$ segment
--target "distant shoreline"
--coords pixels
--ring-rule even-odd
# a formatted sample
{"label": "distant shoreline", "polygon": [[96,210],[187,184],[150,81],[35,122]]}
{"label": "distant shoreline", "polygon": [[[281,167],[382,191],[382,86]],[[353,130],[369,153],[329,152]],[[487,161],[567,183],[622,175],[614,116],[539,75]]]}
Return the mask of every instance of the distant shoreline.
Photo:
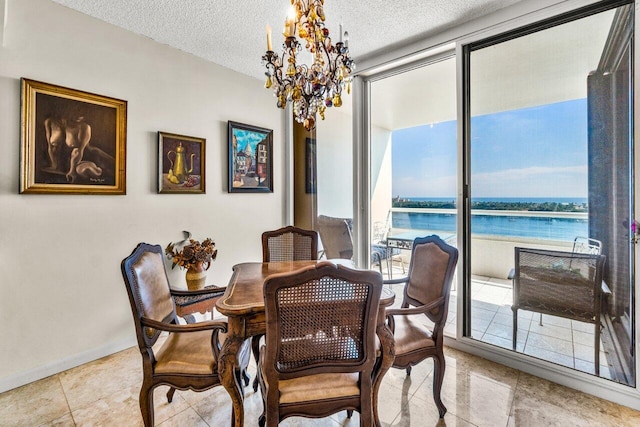
{"label": "distant shoreline", "polygon": [[[471,205],[471,209],[488,210],[536,211],[541,212],[588,212],[588,204],[586,198],[476,198],[472,198]],[[392,199],[392,207],[397,208],[451,209],[456,209],[456,205],[455,198],[421,198],[399,197],[399,196]]]}

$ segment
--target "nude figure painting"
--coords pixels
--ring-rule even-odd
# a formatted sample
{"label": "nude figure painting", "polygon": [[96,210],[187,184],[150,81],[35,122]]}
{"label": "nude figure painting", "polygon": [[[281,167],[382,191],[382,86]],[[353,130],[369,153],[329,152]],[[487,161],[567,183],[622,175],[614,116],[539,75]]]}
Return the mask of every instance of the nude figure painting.
{"label": "nude figure painting", "polygon": [[22,142],[21,193],[33,193],[125,194],[126,101],[119,100],[30,80],[22,79]]}

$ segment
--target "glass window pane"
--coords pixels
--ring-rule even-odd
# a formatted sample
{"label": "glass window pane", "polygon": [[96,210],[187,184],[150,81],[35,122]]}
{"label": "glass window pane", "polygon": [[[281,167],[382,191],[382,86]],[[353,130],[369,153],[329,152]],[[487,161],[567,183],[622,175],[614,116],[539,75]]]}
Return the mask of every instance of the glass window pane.
{"label": "glass window pane", "polygon": [[[416,238],[436,234],[452,246],[456,246],[457,226],[457,129],[455,96],[456,78],[456,64],[454,56],[440,61],[428,63],[419,67],[372,82],[371,93],[370,161],[371,165],[371,267],[380,269],[385,277],[397,278],[407,274],[410,266],[412,241]],[[454,278],[445,333],[456,337],[456,321],[457,291]],[[396,285],[396,303],[401,304],[403,292],[402,285]]]}
{"label": "glass window pane", "polygon": [[632,271],[633,249],[630,240],[630,225],[633,220],[630,57],[633,18],[628,5],[470,51],[470,70],[471,260],[471,336],[475,339],[634,386],[632,335]]}

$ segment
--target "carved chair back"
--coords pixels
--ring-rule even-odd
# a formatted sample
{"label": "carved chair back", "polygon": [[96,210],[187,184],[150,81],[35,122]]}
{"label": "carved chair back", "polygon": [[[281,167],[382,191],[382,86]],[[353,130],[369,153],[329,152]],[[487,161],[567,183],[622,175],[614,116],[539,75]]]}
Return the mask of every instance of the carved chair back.
{"label": "carved chair back", "polygon": [[262,236],[263,262],[295,261],[306,260],[316,260],[318,253],[318,235],[316,231],[304,229],[292,226],[287,226],[276,230],[264,232]]}

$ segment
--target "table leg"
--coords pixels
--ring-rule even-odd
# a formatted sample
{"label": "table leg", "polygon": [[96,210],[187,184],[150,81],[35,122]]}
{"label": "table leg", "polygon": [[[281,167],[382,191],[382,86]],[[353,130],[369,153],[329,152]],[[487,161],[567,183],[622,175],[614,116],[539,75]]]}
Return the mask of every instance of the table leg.
{"label": "table leg", "polygon": [[386,242],[386,246],[387,268],[387,272],[390,280],[391,278],[392,280],[392,269],[393,265],[392,261],[390,262],[389,263],[389,258],[391,258],[390,251],[389,243],[389,239],[387,237]]}
{"label": "table leg", "polygon": [[235,369],[239,368],[238,355],[244,342],[244,338],[233,333],[233,329],[231,326],[231,318],[230,323],[229,333],[222,347],[218,363],[218,369],[222,385],[224,386],[231,398],[233,407],[232,418],[232,426],[236,427],[240,427],[244,426],[244,414],[242,385],[238,380]]}
{"label": "table leg", "polygon": [[[378,408],[378,394],[381,382],[385,374],[393,364],[395,357],[395,343],[393,334],[384,321],[382,323],[377,325],[376,333],[380,341],[381,347],[381,361],[374,373],[373,384],[373,413],[375,422],[377,427],[381,426],[379,419]],[[384,320],[384,308],[383,309],[383,318]]]}

